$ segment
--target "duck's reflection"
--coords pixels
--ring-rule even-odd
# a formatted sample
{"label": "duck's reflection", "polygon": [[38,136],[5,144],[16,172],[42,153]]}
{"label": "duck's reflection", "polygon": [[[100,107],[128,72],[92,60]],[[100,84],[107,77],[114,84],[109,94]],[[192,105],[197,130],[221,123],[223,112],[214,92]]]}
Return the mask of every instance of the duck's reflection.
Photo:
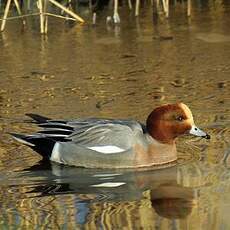
{"label": "duck's reflection", "polygon": [[104,203],[109,203],[115,205],[116,203],[126,208],[127,202],[138,202],[145,196],[142,194],[148,194],[147,198],[153,209],[159,215],[163,217],[172,219],[179,218],[184,218],[191,213],[194,203],[194,192],[192,188],[185,187],[177,183],[178,171],[176,166],[165,169],[148,171],[114,170],[105,170],[78,168],[65,166],[53,163],[50,164],[45,170],[43,164],[36,166],[25,172],[24,176],[26,175],[33,179],[33,181],[37,181],[33,189],[28,192],[29,194],[41,197],[46,196],[51,196],[65,194],[74,194],[79,201],[86,202],[87,210],[94,207],[95,204],[97,208],[101,206],[104,213]]}
{"label": "duck's reflection", "polygon": [[177,184],[165,184],[167,185],[162,185],[160,186],[156,189],[151,190],[150,194],[152,207],[154,208],[157,214],[166,218],[173,219],[182,219],[189,215],[191,212],[194,205],[194,193],[192,189],[181,186]]}

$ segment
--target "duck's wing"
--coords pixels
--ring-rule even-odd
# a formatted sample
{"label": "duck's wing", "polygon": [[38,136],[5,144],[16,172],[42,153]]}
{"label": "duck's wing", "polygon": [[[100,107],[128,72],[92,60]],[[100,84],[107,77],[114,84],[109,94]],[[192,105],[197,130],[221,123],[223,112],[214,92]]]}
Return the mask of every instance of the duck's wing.
{"label": "duck's wing", "polygon": [[125,120],[115,120],[103,119],[91,118],[89,119],[82,119],[71,121],[49,120],[45,123],[38,124],[41,127],[43,127],[43,131],[38,132],[50,138],[60,141],[70,141],[75,144],[81,146],[97,151],[101,150],[105,152],[116,151],[124,151],[132,147],[136,137],[144,133],[144,126],[140,123],[135,121]]}

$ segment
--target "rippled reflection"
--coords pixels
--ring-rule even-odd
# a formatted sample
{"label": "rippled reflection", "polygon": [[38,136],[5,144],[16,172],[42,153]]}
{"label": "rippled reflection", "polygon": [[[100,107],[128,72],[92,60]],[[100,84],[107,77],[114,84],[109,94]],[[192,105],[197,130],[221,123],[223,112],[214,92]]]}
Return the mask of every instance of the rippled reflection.
{"label": "rippled reflection", "polygon": [[[221,216],[228,205],[228,200],[230,172],[226,167],[218,165],[212,170],[206,167],[200,162],[192,162],[192,163],[179,166],[175,166],[163,169],[143,171],[119,170],[100,170],[71,167],[55,164],[47,165],[44,169],[44,165],[36,165],[29,169],[1,178],[2,189],[1,190],[1,220],[4,225],[11,224],[18,227],[27,224],[29,227],[35,225],[44,227],[53,225],[61,227],[96,227],[101,225],[105,228],[120,228],[125,226],[128,228],[135,228],[136,224],[140,228],[151,228],[174,225],[178,228],[181,226],[205,226],[205,221],[210,221],[209,226],[220,214]],[[222,203],[223,195],[226,203],[222,207]]]}
{"label": "rippled reflection", "polygon": [[[148,211],[153,219],[156,214],[171,219],[184,218],[191,213],[194,204],[195,192],[193,188],[184,187],[183,184],[178,184],[178,178],[183,176],[176,166],[166,169],[150,171],[95,170],[63,166],[56,164],[52,164],[45,169],[43,169],[38,165],[30,169],[8,178],[8,181],[13,181],[6,190],[8,203],[3,202],[1,206],[8,210],[10,208],[10,204],[14,199],[14,194],[19,195],[16,208],[13,213],[9,214],[3,221],[7,221],[14,216],[19,219],[19,226],[25,217],[19,215],[22,206],[29,205],[31,209],[30,220],[33,224],[41,224],[49,218],[49,221],[55,221],[58,212],[65,212],[64,218],[70,218],[70,212],[75,212],[75,223],[86,226],[91,225],[97,226],[99,220],[103,226],[106,224],[103,216],[111,220],[111,228],[114,222],[114,227],[122,227],[122,222],[116,221],[114,217],[130,223],[130,227],[134,226],[133,212],[141,212]],[[38,210],[44,208],[43,212],[50,212],[50,217],[39,214],[35,219]],[[149,219],[149,224],[153,221]],[[146,227],[144,222],[142,227]],[[138,215],[137,218],[143,218]]]}

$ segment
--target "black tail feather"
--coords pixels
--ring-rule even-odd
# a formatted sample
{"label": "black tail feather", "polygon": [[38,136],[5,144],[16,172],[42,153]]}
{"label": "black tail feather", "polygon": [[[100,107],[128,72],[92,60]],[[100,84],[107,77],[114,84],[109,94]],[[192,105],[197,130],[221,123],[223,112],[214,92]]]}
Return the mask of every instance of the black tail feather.
{"label": "black tail feather", "polygon": [[16,140],[30,147],[35,151],[40,154],[43,158],[49,160],[49,159],[51,156],[53,148],[56,142],[54,140],[38,135],[28,135],[28,136],[21,134],[14,133],[10,133]]}
{"label": "black tail feather", "polygon": [[36,114],[30,113],[28,113],[25,115],[31,118],[35,121],[36,121],[36,123],[40,124],[41,123],[45,123],[50,120],[52,120],[50,118]]}

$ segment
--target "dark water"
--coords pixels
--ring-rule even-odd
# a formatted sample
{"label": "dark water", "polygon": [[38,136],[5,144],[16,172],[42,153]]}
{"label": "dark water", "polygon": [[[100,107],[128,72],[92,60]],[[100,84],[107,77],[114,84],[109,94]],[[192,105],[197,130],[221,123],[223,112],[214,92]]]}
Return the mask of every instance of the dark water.
{"label": "dark water", "polygon": [[[230,159],[228,155],[230,151],[230,34],[230,5],[228,1],[193,1],[192,15],[189,20],[185,15],[185,5],[178,3],[170,12],[170,19],[166,20],[161,14],[157,23],[148,2],[141,8],[140,17],[136,19],[125,4],[120,11],[121,25],[105,25],[105,17],[112,12],[106,9],[98,15],[97,25],[69,25],[58,19],[49,19],[49,36],[40,36],[38,18],[34,17],[28,19],[26,29],[22,31],[20,21],[8,21],[5,33],[0,34],[0,208],[0,229],[185,229],[228,229],[230,225],[229,215],[230,207]],[[142,172],[133,171],[93,170],[65,167],[55,164],[44,167],[38,163],[40,159],[38,155],[26,147],[14,142],[6,132],[28,132],[36,129],[29,124],[22,124],[27,118],[23,115],[28,112],[38,113],[55,118],[93,117],[132,118],[144,121],[151,110],[159,104],[182,101],[191,107],[197,124],[213,136],[210,141],[187,137],[178,139],[179,163],[168,168]],[[81,15],[90,21],[87,8],[81,7]]]}

